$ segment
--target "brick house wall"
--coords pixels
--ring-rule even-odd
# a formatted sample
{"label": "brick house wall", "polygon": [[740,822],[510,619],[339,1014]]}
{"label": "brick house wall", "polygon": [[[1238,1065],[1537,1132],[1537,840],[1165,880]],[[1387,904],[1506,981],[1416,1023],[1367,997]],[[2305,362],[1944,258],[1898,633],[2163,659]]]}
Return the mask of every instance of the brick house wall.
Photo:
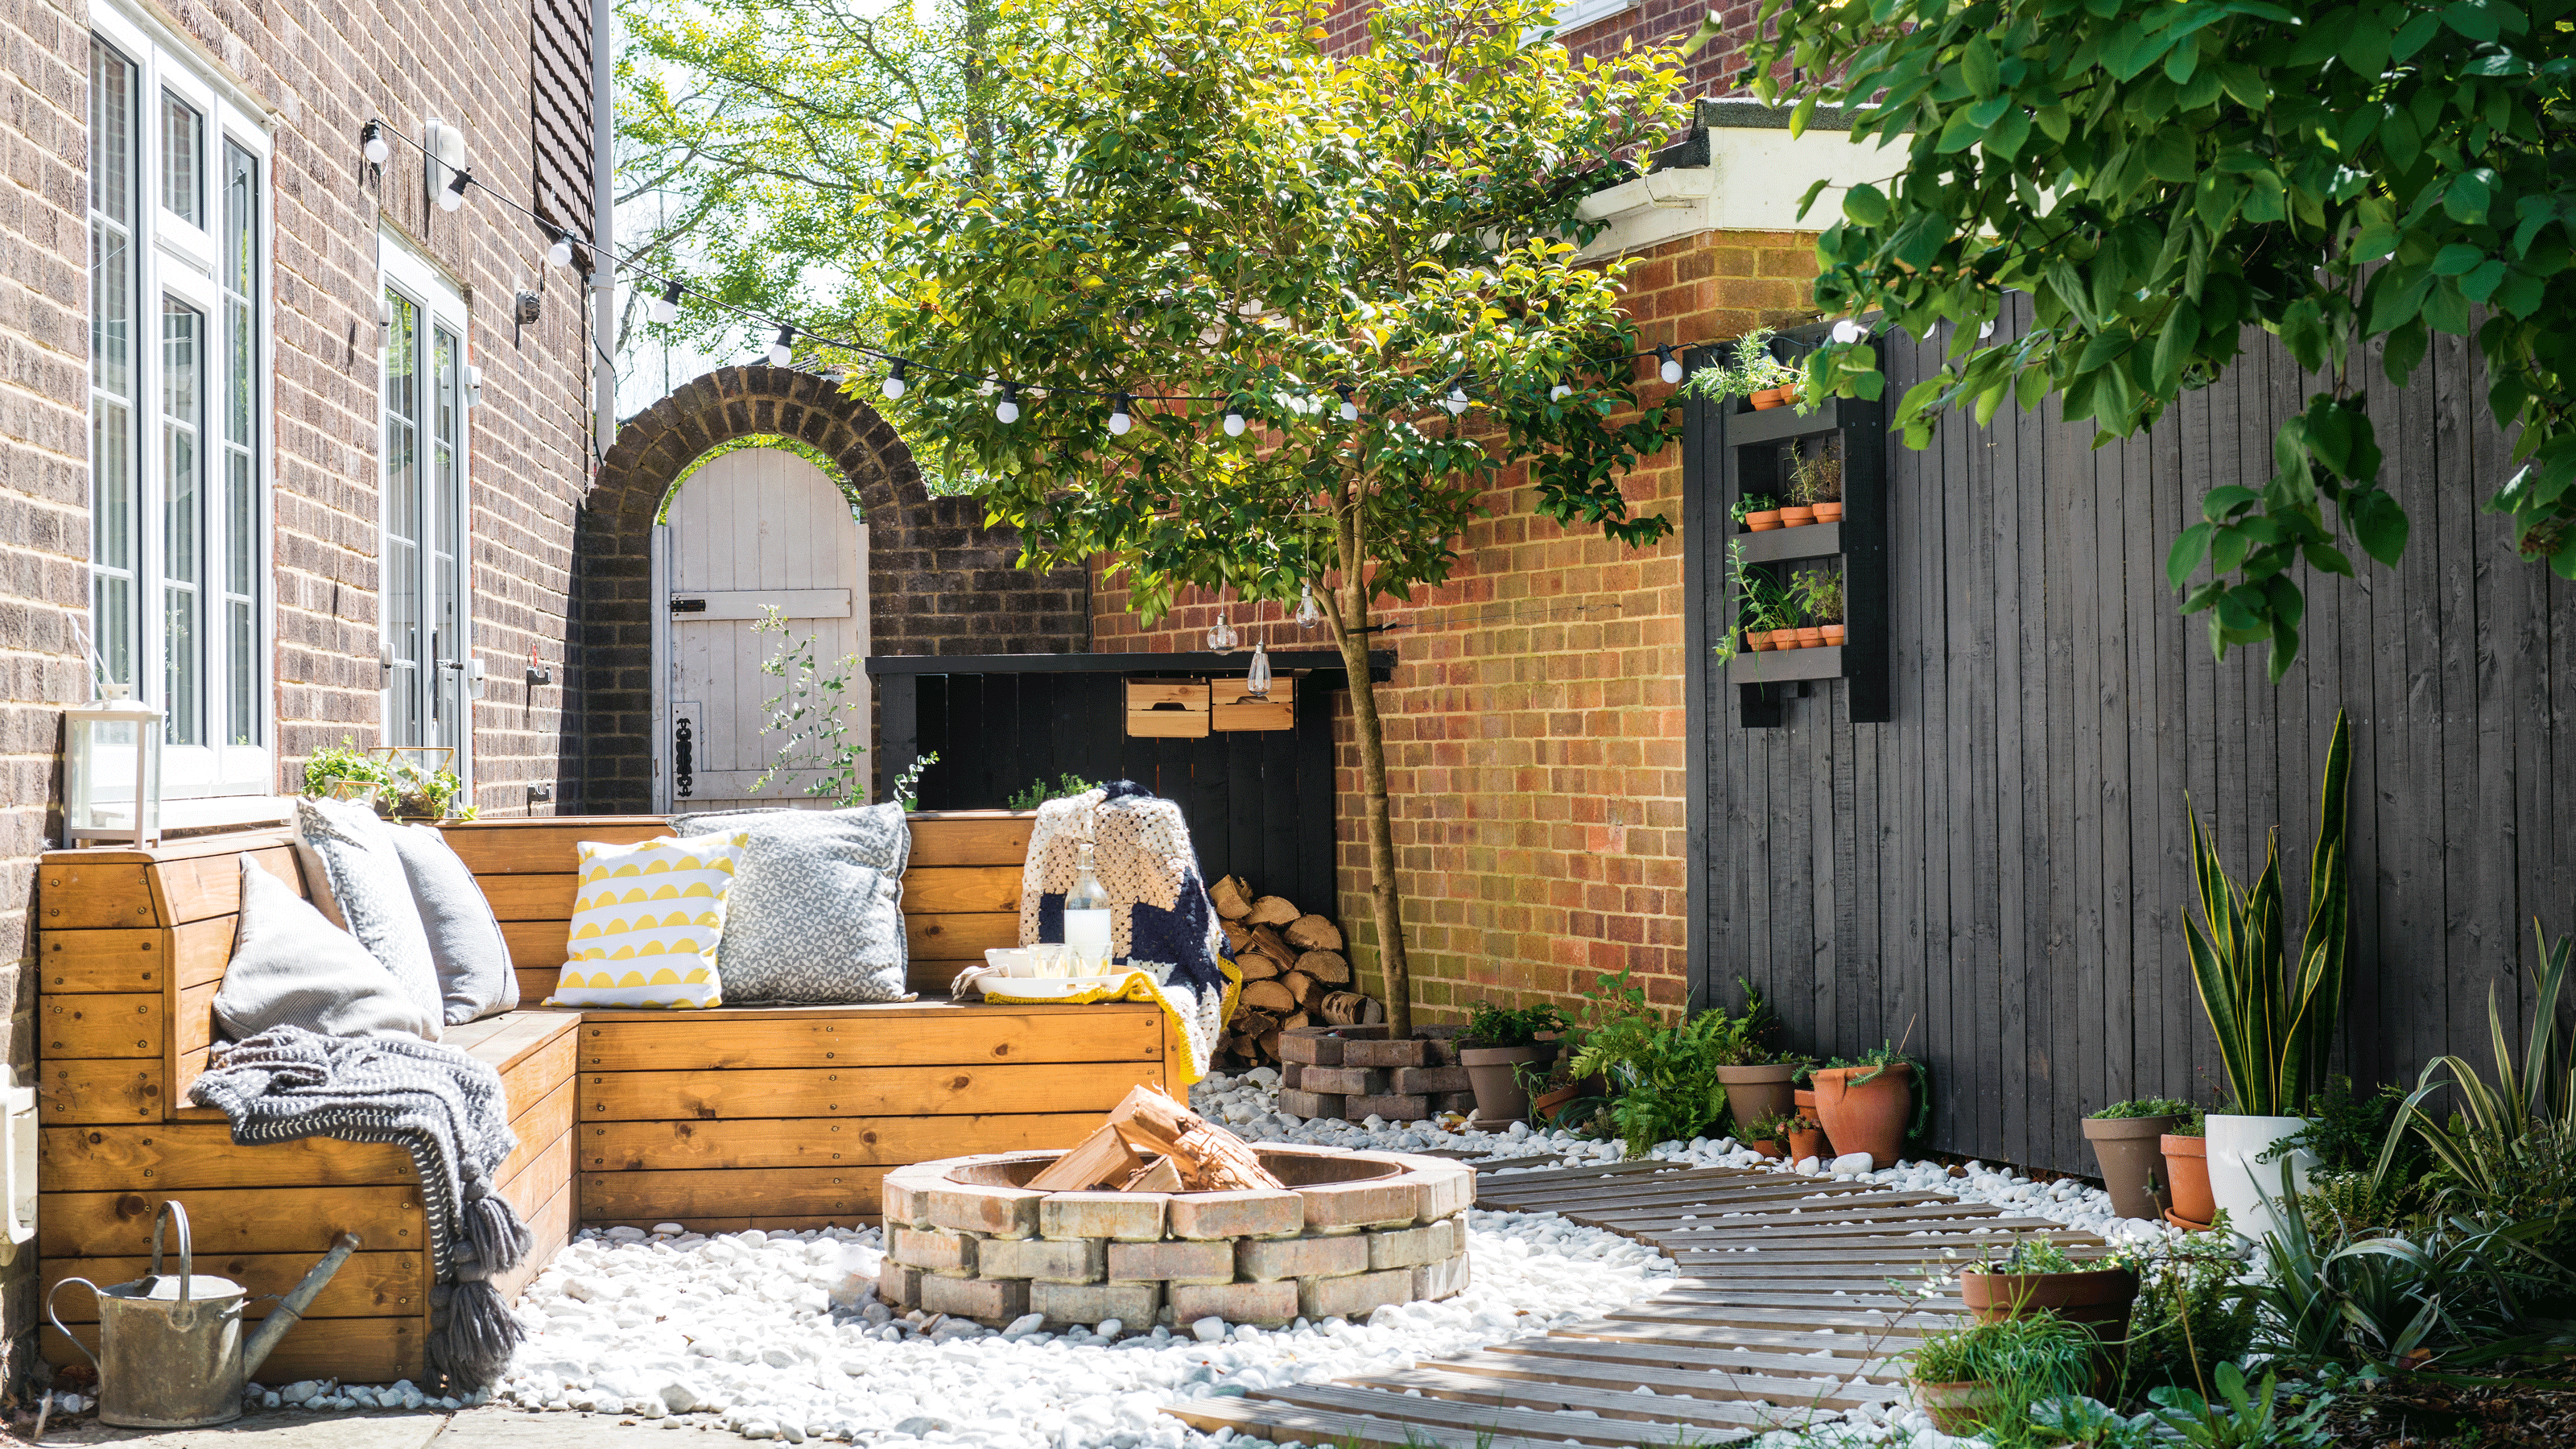
{"label": "brick house wall", "polygon": [[[1401,662],[1377,694],[1386,740],[1394,840],[1416,1001],[1428,1020],[1458,1019],[1473,1000],[1543,996],[1568,1002],[1600,973],[1631,969],[1657,1002],[1678,1007],[1687,995],[1682,545],[1678,534],[1638,551],[1538,516],[1535,490],[1512,474],[1482,500],[1490,515],[1467,527],[1450,581],[1380,613]],[[1813,237],[1805,233],[1721,231],[1676,238],[1645,251],[1627,279],[1642,344],[1696,344],[1807,316]],[[1358,755],[1346,695],[1336,709],[1340,916],[1368,990],[1379,990]],[[1220,605],[1194,593],[1152,626],[1126,612],[1127,592],[1115,578],[1094,579],[1093,647],[1101,652],[1196,650]],[[1628,475],[1622,486],[1633,510],[1681,521],[1681,450],[1675,445]],[[1266,608],[1254,614],[1274,645],[1329,646]],[[1642,394],[1651,404],[1671,391],[1650,377]],[[1237,600],[1228,611],[1240,629],[1247,613]]]}

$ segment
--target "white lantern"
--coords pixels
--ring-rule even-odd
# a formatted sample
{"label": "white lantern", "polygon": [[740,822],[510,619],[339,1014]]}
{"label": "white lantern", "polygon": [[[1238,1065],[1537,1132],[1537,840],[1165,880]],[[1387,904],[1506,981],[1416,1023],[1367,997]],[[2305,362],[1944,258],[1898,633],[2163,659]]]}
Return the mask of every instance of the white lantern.
{"label": "white lantern", "polygon": [[105,685],[106,698],[66,709],[65,845],[75,849],[94,841],[120,841],[139,846],[160,844],[162,711],[131,697],[131,685]]}

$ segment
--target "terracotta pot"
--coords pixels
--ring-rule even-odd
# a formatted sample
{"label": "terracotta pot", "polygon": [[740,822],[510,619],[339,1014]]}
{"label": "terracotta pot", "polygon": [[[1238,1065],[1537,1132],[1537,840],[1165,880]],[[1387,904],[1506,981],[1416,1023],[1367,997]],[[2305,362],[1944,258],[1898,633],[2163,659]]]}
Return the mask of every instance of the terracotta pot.
{"label": "terracotta pot", "polygon": [[[1841,1153],[1867,1152],[1876,1166],[1893,1166],[1899,1159],[1906,1127],[1912,1112],[1913,1077],[1911,1065],[1899,1063],[1882,1069],[1873,1067],[1818,1068],[1812,1074],[1817,1096],[1817,1117]],[[1867,1081],[1853,1083],[1854,1077],[1869,1077]]]}
{"label": "terracotta pot", "polygon": [[1784,404],[1793,404],[1800,400],[1801,394],[1801,385],[1792,383],[1777,390]]}
{"label": "terracotta pot", "polygon": [[1792,1094],[1792,1107],[1796,1115],[1818,1125],[1819,1129],[1825,1132],[1827,1153],[1834,1151],[1831,1129],[1824,1126],[1818,1108],[1815,1090],[1808,1088],[1794,1088]]}
{"label": "terracotta pot", "polygon": [[1744,1142],[1740,1144],[1760,1156],[1771,1159],[1779,1159],[1785,1155],[1786,1150],[1783,1144],[1774,1138],[1765,1140]]}
{"label": "terracotta pot", "polygon": [[1781,511],[1783,527],[1797,527],[1811,525],[1817,521],[1817,512],[1812,506],[1786,506]]}
{"label": "terracotta pot", "polygon": [[2084,1135],[2091,1143],[2115,1211],[2125,1218],[2154,1220],[2171,1197],[2164,1185],[2163,1157],[2158,1141],[2175,1120],[2171,1115],[2123,1119],[2085,1118],[2081,1124]]}
{"label": "terracotta pot", "polygon": [[1498,1125],[1527,1119],[1531,1103],[1514,1070],[1517,1065],[1551,1062],[1559,1048],[1553,1042],[1501,1048],[1461,1048],[1460,1063],[1468,1072],[1477,1101],[1476,1121]]}
{"label": "terracotta pot", "polygon": [[1532,1110],[1543,1120],[1552,1120],[1553,1114],[1567,1104],[1587,1096],[1599,1097],[1605,1094],[1606,1084],[1598,1074],[1580,1081],[1553,1088],[1535,1097],[1532,1102]]}
{"label": "terracotta pot", "polygon": [[2214,1218],[2215,1208],[2206,1162],[2206,1138],[2198,1136],[2178,1136],[2167,1133],[2160,1138],[2160,1147],[2166,1170],[2166,1180],[2171,1196],[2171,1213],[2176,1217],[2205,1226]]}
{"label": "terracotta pot", "polygon": [[1750,511],[1745,516],[1746,525],[1750,531],[1768,531],[1782,526],[1781,509]]}
{"label": "terracotta pot", "polygon": [[2168,1209],[2163,1214],[2163,1220],[2170,1225],[2186,1232],[2198,1232],[2207,1231],[2212,1225],[2207,1221],[2193,1221],[2182,1217],[2172,1210]]}
{"label": "terracotta pot", "polygon": [[2015,1274],[1982,1272],[1970,1269],[1959,1274],[1961,1300],[1981,1322],[1995,1322],[2047,1311],[2067,1321],[2094,1326],[2097,1336],[2107,1341],[2126,1338],[2126,1325],[2139,1285],[2136,1274],[2123,1268],[2068,1272]]}
{"label": "terracotta pot", "polygon": [[1774,388],[1755,391],[1748,399],[1752,407],[1757,410],[1769,410],[1782,406],[1787,401],[1781,389]]}
{"label": "terracotta pot", "polygon": [[1931,1418],[1936,1429],[1945,1434],[1966,1437],[1978,1433],[1988,1417],[2005,1407],[2000,1392],[1989,1384],[1973,1381],[1938,1383],[1909,1380],[1909,1386],[1917,1406]]}
{"label": "terracotta pot", "polygon": [[1843,515],[1844,507],[1840,500],[1817,502],[1813,507],[1816,521],[1821,523],[1839,521]]}
{"label": "terracotta pot", "polygon": [[1846,640],[1846,626],[1839,623],[1820,625],[1823,635],[1823,643],[1828,646],[1841,646]]}
{"label": "terracotta pot", "polygon": [[1792,1109],[1792,1080],[1796,1063],[1715,1067],[1717,1078],[1726,1089],[1728,1110],[1739,1133],[1767,1118],[1787,1115]]}
{"label": "terracotta pot", "polygon": [[1788,1135],[1790,1157],[1792,1161],[1802,1161],[1810,1157],[1824,1157],[1827,1145],[1825,1135],[1819,1128],[1791,1129]]}
{"label": "terracotta pot", "polygon": [[1749,647],[1758,652],[1767,652],[1774,647],[1771,641],[1771,631],[1765,630],[1747,631],[1745,638]]}
{"label": "terracotta pot", "polygon": [[1796,629],[1796,647],[1802,648],[1821,647],[1825,642],[1824,632],[1821,627],[1809,626]]}

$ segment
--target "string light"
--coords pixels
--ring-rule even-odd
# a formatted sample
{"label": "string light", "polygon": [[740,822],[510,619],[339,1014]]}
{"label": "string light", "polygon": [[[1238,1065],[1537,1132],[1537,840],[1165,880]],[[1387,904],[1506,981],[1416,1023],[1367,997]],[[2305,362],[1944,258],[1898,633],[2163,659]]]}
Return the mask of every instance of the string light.
{"label": "string light", "polygon": [[667,325],[676,321],[679,314],[679,305],[684,292],[682,285],[676,280],[668,283],[662,295],[651,304],[650,315],[654,323]]}
{"label": "string light", "polygon": [[887,375],[881,385],[881,392],[889,401],[902,399],[908,389],[906,375],[908,364],[907,359],[897,358],[892,361]]}
{"label": "string light", "polygon": [[1345,383],[1337,386],[1336,390],[1341,398],[1340,409],[1340,418],[1346,423],[1358,422],[1360,415],[1360,411],[1354,397],[1354,390],[1350,384]]}
{"label": "string light", "polygon": [[797,331],[792,325],[782,324],[767,350],[768,362],[774,367],[785,367],[790,364],[793,354],[793,340]]}
{"label": "string light", "polygon": [[571,238],[567,233],[557,230],[552,232],[552,240],[548,253],[548,262],[557,269],[569,269],[575,254]]}
{"label": "string light", "polygon": [[1222,611],[1217,617],[1215,624],[1207,631],[1206,639],[1210,649],[1219,652],[1230,651],[1240,640]]}
{"label": "string light", "polygon": [[365,160],[372,165],[380,167],[389,160],[390,148],[378,121],[371,119],[361,128],[361,149]]}
{"label": "string light", "polygon": [[453,213],[461,207],[467,187],[472,183],[471,169],[460,169],[453,176],[445,188],[440,191],[438,198],[440,208]]}
{"label": "string light", "polygon": [[1250,663],[1245,688],[1245,694],[1257,699],[1266,699],[1271,692],[1273,679],[1271,666],[1266,653],[1266,640],[1256,640]]}
{"label": "string light", "polygon": [[1847,345],[1858,342],[1866,335],[1866,330],[1857,322],[1851,319],[1843,319],[1836,322],[1831,330],[1831,338],[1835,343]]}
{"label": "string light", "polygon": [[1560,382],[1552,387],[1549,395],[1551,402],[1561,402],[1572,394],[1573,389],[1567,384]]}
{"label": "string light", "polygon": [[1015,382],[1005,380],[1000,383],[1001,399],[995,410],[997,420],[1006,425],[1016,423],[1022,413],[1018,403],[1018,388]]}
{"label": "string light", "polygon": [[1301,583],[1300,598],[1294,617],[1295,621],[1301,628],[1312,629],[1321,621],[1321,611],[1313,595],[1311,582]]}
{"label": "string light", "polygon": [[1223,420],[1223,429],[1228,438],[1239,438],[1244,434],[1248,426],[1245,418],[1238,406],[1230,406]]}
{"label": "string light", "polygon": [[1121,393],[1116,395],[1107,425],[1110,434],[1122,436],[1128,433],[1132,427],[1131,407],[1133,400],[1129,394]]}
{"label": "string light", "polygon": [[1473,373],[1464,374],[1450,389],[1442,405],[1454,418],[1463,414],[1471,404],[1465,386],[1472,381]]}
{"label": "string light", "polygon": [[1660,344],[1654,350],[1660,363],[1659,374],[1664,382],[1678,385],[1683,379],[1683,369],[1670,344]]}

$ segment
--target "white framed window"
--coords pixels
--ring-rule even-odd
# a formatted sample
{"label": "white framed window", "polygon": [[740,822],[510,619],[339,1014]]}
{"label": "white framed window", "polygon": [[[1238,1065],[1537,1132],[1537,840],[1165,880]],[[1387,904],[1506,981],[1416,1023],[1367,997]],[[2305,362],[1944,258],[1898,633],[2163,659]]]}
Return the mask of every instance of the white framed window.
{"label": "white framed window", "polygon": [[1553,29],[1560,34],[1573,31],[1632,8],[1636,0],[1558,0]]}
{"label": "white framed window", "polygon": [[98,673],[161,708],[165,714],[164,794],[176,799],[274,791],[270,569],[270,139],[266,114],[149,15],[102,7],[92,13],[90,201],[92,334],[91,637]]}
{"label": "white framed window", "polygon": [[474,372],[467,354],[467,314],[460,287],[398,235],[386,230],[379,235],[383,374],[381,392],[382,460],[381,605],[384,682],[384,739],[387,744],[451,749],[454,769],[470,786],[471,620],[467,589],[469,442],[467,420]]}

